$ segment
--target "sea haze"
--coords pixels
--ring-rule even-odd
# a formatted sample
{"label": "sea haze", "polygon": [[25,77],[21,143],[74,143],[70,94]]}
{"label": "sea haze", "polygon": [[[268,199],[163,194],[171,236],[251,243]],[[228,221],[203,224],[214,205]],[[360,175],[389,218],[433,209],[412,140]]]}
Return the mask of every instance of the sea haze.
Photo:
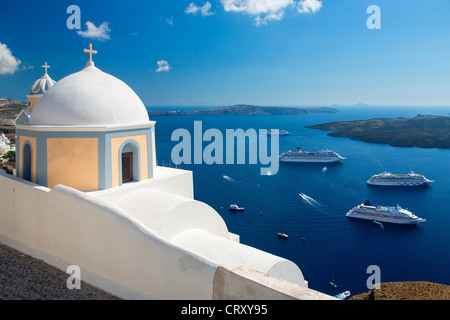
{"label": "sea haze", "polygon": [[[382,282],[403,281],[428,281],[450,285],[450,212],[448,204],[450,200],[450,150],[395,147],[327,136],[327,132],[305,128],[305,126],[333,121],[362,120],[376,118],[413,117],[419,114],[449,115],[450,107],[336,107],[340,112],[329,114],[227,116],[161,116],[152,118],[156,123],[156,141],[158,165],[171,165],[171,150],[179,142],[171,141],[171,134],[175,129],[184,128],[192,132],[194,121],[202,121],[203,129],[214,128],[220,129],[225,136],[225,129],[285,129],[292,135],[280,137],[280,152],[301,148],[308,151],[330,149],[347,158],[340,164],[327,164],[328,170],[324,173],[320,164],[280,163],[278,174],[270,176],[260,176],[261,164],[223,165],[181,165],[177,167],[193,171],[195,198],[210,205],[223,217],[230,231],[240,235],[241,242],[295,262],[302,271],[311,288],[333,296],[350,289],[352,295],[368,291],[366,283],[368,277],[367,268],[371,265],[380,266]],[[383,224],[383,228],[369,221],[349,219],[345,215],[349,209],[367,200],[382,205],[400,205],[428,221],[417,226]],[[393,188],[371,187],[366,184],[367,179],[384,170],[394,173],[406,173],[413,171],[435,181],[430,188]],[[234,203],[245,208],[245,212],[230,212],[227,207]],[[276,232],[283,232],[289,235],[288,239],[279,238]],[[333,288],[329,283],[333,278],[338,288]],[[307,201],[298,195],[302,192],[309,197]],[[209,143],[204,141],[203,148]]]}

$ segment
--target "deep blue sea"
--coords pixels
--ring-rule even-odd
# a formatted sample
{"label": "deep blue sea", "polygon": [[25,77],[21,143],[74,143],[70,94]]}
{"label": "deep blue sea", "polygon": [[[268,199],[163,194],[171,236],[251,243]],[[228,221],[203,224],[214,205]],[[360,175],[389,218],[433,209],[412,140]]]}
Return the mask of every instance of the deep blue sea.
{"label": "deep blue sea", "polygon": [[[348,289],[352,295],[368,291],[366,282],[370,274],[366,270],[371,264],[380,267],[381,282],[406,281],[428,281],[450,285],[450,150],[394,147],[388,145],[367,143],[346,138],[331,137],[324,131],[308,129],[304,126],[333,121],[359,120],[383,117],[413,117],[419,114],[450,115],[450,107],[341,107],[337,113],[331,114],[227,116],[162,116],[150,118],[156,121],[156,140],[157,160],[160,165],[170,165],[172,148],[179,142],[171,141],[171,134],[175,129],[183,128],[192,132],[194,121],[202,121],[203,129],[216,128],[222,131],[225,136],[225,129],[285,129],[292,135],[279,137],[280,153],[298,147],[311,152],[328,148],[347,158],[340,164],[328,164],[326,173],[322,172],[323,164],[280,163],[278,174],[270,176],[260,176],[261,164],[221,165],[181,165],[177,167],[193,171],[195,199],[205,202],[215,209],[225,221],[230,232],[240,235],[241,243],[255,247],[293,261],[302,271],[311,288],[332,295],[336,295]],[[382,205],[400,205],[428,221],[417,226],[383,224],[383,228],[369,221],[350,219],[345,216],[348,210],[366,200]],[[384,170],[395,173],[406,173],[413,171],[435,181],[430,188],[395,188],[371,187],[366,184],[367,178]],[[244,212],[229,212],[228,206],[235,203],[246,208]],[[316,201],[307,203],[298,194],[304,193]],[[276,235],[280,231],[289,235],[289,239],[282,239]],[[332,287],[328,282],[333,279],[338,288]],[[204,147],[210,142],[204,142]]]}

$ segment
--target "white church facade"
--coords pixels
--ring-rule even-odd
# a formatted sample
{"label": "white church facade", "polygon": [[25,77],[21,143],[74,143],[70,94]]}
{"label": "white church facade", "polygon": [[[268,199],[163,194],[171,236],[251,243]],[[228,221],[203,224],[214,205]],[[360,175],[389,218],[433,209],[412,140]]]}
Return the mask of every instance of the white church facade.
{"label": "white church facade", "polygon": [[[0,214],[0,241],[66,271],[68,265],[80,266],[82,280],[120,297],[128,299],[332,299],[332,297],[310,289],[299,267],[291,261],[240,243],[239,236],[230,232],[220,215],[208,205],[194,199],[192,172],[173,168],[156,166],[155,121],[150,121],[144,104],[128,85],[97,68],[92,60],[92,54],[97,52],[89,46],[89,60],[82,70],[53,83],[33,102],[33,108],[19,115],[16,121],[16,177],[0,172],[0,202],[4,204]],[[45,82],[49,78],[46,63]]]}

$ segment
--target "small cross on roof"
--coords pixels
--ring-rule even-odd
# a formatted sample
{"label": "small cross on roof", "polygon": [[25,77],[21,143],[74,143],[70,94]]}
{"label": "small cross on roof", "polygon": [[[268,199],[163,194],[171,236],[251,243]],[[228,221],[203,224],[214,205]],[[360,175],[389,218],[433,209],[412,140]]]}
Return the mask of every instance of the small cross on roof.
{"label": "small cross on roof", "polygon": [[97,54],[97,50],[92,50],[92,43],[89,43],[89,49],[86,49],[82,50],[86,53],[89,53],[89,61],[92,61],[92,54]]}
{"label": "small cross on roof", "polygon": [[44,68],[45,68],[45,74],[47,74],[47,69],[51,67],[47,64],[47,63],[46,61],[44,65],[41,66]]}

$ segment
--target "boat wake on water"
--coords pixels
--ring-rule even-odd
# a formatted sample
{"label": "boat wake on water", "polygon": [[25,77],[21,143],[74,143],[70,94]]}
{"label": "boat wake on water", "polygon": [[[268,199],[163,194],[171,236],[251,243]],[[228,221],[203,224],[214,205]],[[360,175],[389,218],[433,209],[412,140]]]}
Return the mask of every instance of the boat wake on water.
{"label": "boat wake on water", "polygon": [[333,209],[331,211],[327,204],[323,204],[311,197],[303,193],[300,193],[299,195],[307,205],[311,207],[315,211],[332,218],[336,218],[341,217],[341,214],[333,213]]}
{"label": "boat wake on water", "polygon": [[226,180],[230,182],[239,186],[240,187],[250,191],[254,189],[250,189],[256,186],[257,187],[262,187],[260,186],[262,185],[249,182],[243,181],[244,180],[239,181],[225,174],[223,174],[222,177]]}
{"label": "boat wake on water", "polygon": [[320,207],[322,206],[319,202],[307,195],[303,193],[298,194],[301,196],[305,203],[306,203],[313,207]]}
{"label": "boat wake on water", "polygon": [[223,178],[233,183],[238,183],[236,180],[224,174],[223,173]]}

